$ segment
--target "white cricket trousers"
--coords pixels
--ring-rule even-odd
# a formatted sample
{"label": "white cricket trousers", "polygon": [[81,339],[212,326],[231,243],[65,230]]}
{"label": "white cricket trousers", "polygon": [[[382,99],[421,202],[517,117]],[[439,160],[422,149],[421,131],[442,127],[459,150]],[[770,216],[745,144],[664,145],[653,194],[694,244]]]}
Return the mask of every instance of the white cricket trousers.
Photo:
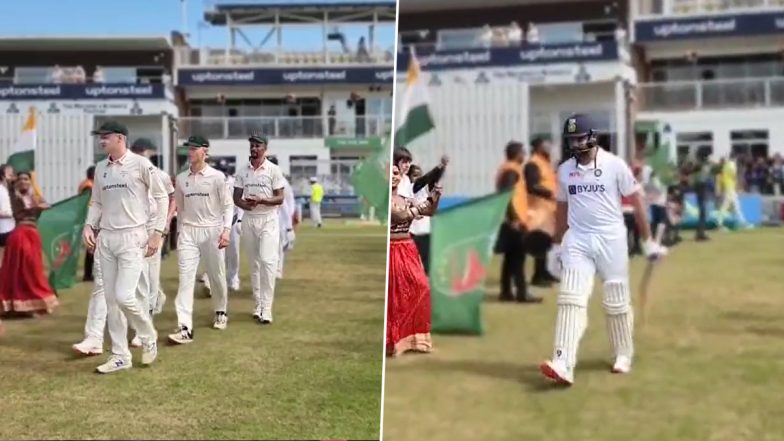
{"label": "white cricket trousers", "polygon": [[736,218],[736,222],[741,225],[745,225],[747,222],[742,212],[739,201],[738,195],[736,191],[729,191],[724,193],[718,213],[717,220],[720,228],[722,226],[725,217],[732,207],[732,212]]}
{"label": "white cricket trousers", "polygon": [[161,249],[151,256],[146,258],[144,264],[138,287],[141,296],[145,299],[147,311],[151,311],[157,303],[159,294],[160,286]]}
{"label": "white cricket trousers", "polygon": [[[142,299],[137,288],[145,262],[144,256],[148,236],[144,227],[126,230],[114,231],[102,230],[98,236],[98,244],[104,291],[108,313],[107,318],[110,337],[112,341],[112,353],[127,358],[131,357],[128,345],[127,332],[127,322],[137,332],[137,336],[144,342],[158,338],[147,309],[146,300]],[[123,314],[127,321],[123,320]]]}
{"label": "white cricket trousers", "polygon": [[228,285],[232,287],[239,287],[240,281],[239,275],[240,265],[240,240],[241,222],[236,222],[231,229],[229,245],[226,250],[226,275]]}
{"label": "white cricket trousers", "polygon": [[[88,309],[85,327],[85,338],[92,340],[99,344],[103,343],[105,329],[108,311],[105,296],[103,281],[103,273],[100,260],[97,256],[98,252],[96,249],[96,255],[93,264],[94,284],[88,304]],[[137,294],[140,299],[143,292],[142,285],[144,273],[140,279],[139,288],[137,288]],[[120,313],[117,320],[121,320],[127,327],[127,321],[124,315]]]}
{"label": "white cricket trousers", "polygon": [[261,315],[263,319],[272,320],[272,309],[274,298],[274,292],[280,252],[279,217],[276,209],[266,214],[255,214],[244,213],[241,237],[241,241],[247,253],[250,266],[252,290],[256,305],[254,313]]}
{"label": "white cricket trousers", "polygon": [[186,326],[189,330],[193,329],[192,320],[196,274],[201,260],[204,262],[211,286],[211,295],[215,312],[227,312],[227,292],[225,258],[225,250],[218,248],[219,237],[223,229],[223,226],[211,227],[197,227],[182,225],[179,233],[177,247],[179,275],[179,285],[175,305],[179,324]]}
{"label": "white cricket trousers", "polygon": [[[91,294],[88,305],[88,311],[85,326],[85,338],[90,339],[98,343],[103,343],[107,314],[107,307],[105,297],[103,282],[103,274],[102,267],[100,263],[99,250],[96,249],[93,262],[94,285]],[[120,315],[124,321],[124,315]]]}
{"label": "white cricket trousers", "polygon": [[632,339],[633,319],[629,288],[629,263],[627,238],[623,226],[619,224],[618,233],[602,235],[598,234],[583,234],[569,230],[563,237],[561,252],[562,271],[558,300],[553,360],[564,361],[568,367],[575,367],[577,360],[577,350],[583,334],[587,327],[587,307],[593,289],[594,279],[597,272],[604,282],[604,291],[603,304],[605,310],[608,334],[615,355],[633,356],[633,343]]}
{"label": "white cricket trousers", "polygon": [[315,225],[319,225],[322,223],[321,208],[321,202],[317,203],[311,202],[310,205],[310,216],[312,221]]}

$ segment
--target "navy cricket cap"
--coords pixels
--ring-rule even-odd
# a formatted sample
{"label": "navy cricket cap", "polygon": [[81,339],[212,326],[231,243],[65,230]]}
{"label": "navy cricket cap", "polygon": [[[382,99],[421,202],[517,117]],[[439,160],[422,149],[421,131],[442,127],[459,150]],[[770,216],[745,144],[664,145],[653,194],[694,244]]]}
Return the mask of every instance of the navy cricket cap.
{"label": "navy cricket cap", "polygon": [[596,131],[592,121],[587,115],[581,114],[575,114],[567,118],[564,124],[563,131],[563,137],[581,137],[591,135]]}

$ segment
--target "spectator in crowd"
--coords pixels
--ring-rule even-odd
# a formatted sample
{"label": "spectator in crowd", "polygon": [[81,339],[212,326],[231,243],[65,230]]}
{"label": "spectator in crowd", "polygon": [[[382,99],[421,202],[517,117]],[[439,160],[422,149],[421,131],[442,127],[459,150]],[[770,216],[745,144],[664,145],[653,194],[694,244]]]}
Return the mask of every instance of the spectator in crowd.
{"label": "spectator in crowd", "polygon": [[539,37],[538,28],[532,22],[528,22],[528,29],[526,35],[526,41],[529,43],[539,43]]}
{"label": "spectator in crowd", "polygon": [[[627,235],[629,247],[629,255],[632,256],[642,254],[641,241],[641,235],[634,216],[634,205],[631,197],[622,197],[621,200],[624,222],[627,229]],[[638,182],[642,182],[641,175],[641,167],[638,165],[634,165],[632,169],[634,175]]]}
{"label": "spectator in crowd", "polygon": [[772,184],[773,194],[777,196],[781,195],[784,188],[784,161],[781,156],[778,152],[772,159],[771,168],[771,173],[770,173]]}
{"label": "spectator in crowd", "polygon": [[635,167],[634,171],[638,181],[642,183],[646,197],[646,201],[650,208],[651,233],[656,235],[659,228],[665,228],[665,231],[671,227],[667,213],[667,189],[651,166],[646,164],[641,167]]}
{"label": "spectator in crowd", "polygon": [[508,29],[507,35],[507,39],[510,46],[520,46],[522,43],[522,29],[516,21],[512,21]]}
{"label": "spectator in crowd", "polygon": [[366,62],[370,61],[370,57],[365,38],[363,35],[358,42],[357,57],[358,61],[362,62]]}
{"label": "spectator in crowd", "polygon": [[103,70],[101,66],[96,66],[96,68],[93,74],[93,82],[98,84],[106,82],[105,81],[105,75]]}
{"label": "spectator in crowd", "polygon": [[51,79],[52,83],[57,84],[61,84],[63,81],[64,77],[64,73],[62,69],[59,65],[55,65],[51,73]]}
{"label": "spectator in crowd", "polygon": [[0,270],[0,314],[19,314],[37,316],[43,314],[51,313],[58,304],[57,297],[48,283],[44,268],[42,242],[37,227],[37,221],[40,213],[50,207],[45,200],[34,193],[30,172],[22,172],[17,175],[11,200],[16,226],[8,237],[6,250]]}

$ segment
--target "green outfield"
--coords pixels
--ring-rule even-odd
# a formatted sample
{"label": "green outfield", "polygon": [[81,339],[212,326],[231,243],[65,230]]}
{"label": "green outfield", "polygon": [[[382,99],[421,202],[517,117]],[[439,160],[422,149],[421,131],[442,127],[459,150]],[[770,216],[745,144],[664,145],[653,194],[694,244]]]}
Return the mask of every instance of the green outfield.
{"label": "green outfield", "polygon": [[[592,300],[588,330],[581,346],[575,384],[571,389],[555,388],[541,377],[536,366],[552,352],[555,312],[555,289],[535,291],[546,298],[543,305],[500,304],[496,300],[498,289],[498,259],[493,266],[487,301],[483,304],[487,334],[481,337],[434,336],[435,354],[411,355],[386,362],[384,441],[427,440],[485,440],[610,441],[781,440],[784,433],[784,404],[779,393],[784,366],[784,228],[730,233],[712,233],[713,240],[705,243],[683,242],[654,273],[647,325],[636,333],[637,357],[633,372],[628,377],[609,374],[610,356],[601,303],[601,284],[597,283]],[[644,262],[636,258],[632,274],[635,301]]]}
{"label": "green outfield", "polygon": [[200,293],[195,303],[195,343],[180,347],[165,346],[165,336],[177,326],[173,305],[177,284],[176,254],[170,255],[162,265],[163,286],[169,297],[164,313],[156,321],[161,347],[158,361],[149,368],[138,364],[139,350],[134,350],[134,369],[106,376],[92,373],[106,357],[76,358],[69,347],[83,337],[84,318],[91,284],[83,283],[59,294],[62,304],[53,316],[38,319],[6,320],[6,335],[0,338],[0,416],[0,439],[378,439],[382,372],[386,237],[386,230],[379,226],[346,225],[343,221],[329,221],[321,231],[304,225],[299,228],[296,246],[286,259],[285,276],[276,292],[274,325],[262,327],[251,320],[253,304],[244,255],[241,293],[230,294],[228,330],[211,330],[211,301]]}

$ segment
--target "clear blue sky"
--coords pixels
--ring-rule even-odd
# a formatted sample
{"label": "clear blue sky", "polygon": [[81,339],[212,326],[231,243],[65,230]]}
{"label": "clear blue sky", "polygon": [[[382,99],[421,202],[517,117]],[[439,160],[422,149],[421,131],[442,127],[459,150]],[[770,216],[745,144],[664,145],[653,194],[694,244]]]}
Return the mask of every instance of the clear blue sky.
{"label": "clear blue sky", "polygon": [[[0,0],[0,36],[110,36],[135,35],[168,36],[172,30],[181,30],[182,17],[181,0]],[[192,46],[225,47],[229,42],[228,33],[225,27],[206,26],[203,21],[203,13],[217,2],[213,0],[186,0],[189,41]],[[288,26],[283,28],[283,43],[286,48],[304,50],[321,48],[321,27],[316,25],[314,29]],[[394,44],[394,23],[378,27],[376,31],[376,45],[383,49],[392,48]],[[357,40],[368,32],[366,26],[344,26],[340,26],[347,36],[350,48],[355,49]],[[268,30],[262,29],[248,33],[249,39],[258,45]],[[234,0],[223,3],[265,3],[263,0]],[[237,46],[245,49],[248,45],[238,37]],[[321,0],[317,3],[337,3],[337,0]],[[287,0],[272,0],[265,2],[281,3]],[[309,0],[296,0],[297,3],[316,2]]]}

